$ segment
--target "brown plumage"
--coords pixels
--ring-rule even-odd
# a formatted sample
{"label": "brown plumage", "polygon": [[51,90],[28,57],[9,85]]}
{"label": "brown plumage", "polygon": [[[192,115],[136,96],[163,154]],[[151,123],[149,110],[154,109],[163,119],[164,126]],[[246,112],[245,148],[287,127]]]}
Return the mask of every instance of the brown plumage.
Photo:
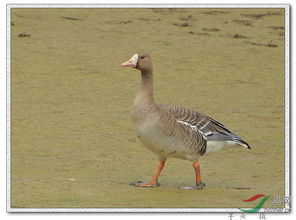
{"label": "brown plumage", "polygon": [[196,176],[196,189],[202,189],[205,185],[202,181],[200,174],[200,168],[198,160],[202,155],[219,150],[223,147],[239,145],[250,148],[248,144],[238,136],[233,133],[220,123],[206,115],[195,110],[164,104],[155,104],[153,94],[153,67],[151,58],[148,54],[138,53],[133,56],[130,60],[122,64],[122,66],[135,68],[141,71],[141,87],[139,92],[134,101],[132,112],[132,120],[135,133],[144,145],[147,148],[159,156],[160,162],[157,171],[149,183],[137,182],[132,184],[136,186],[151,187],[159,185],[158,180],[160,173],[164,166],[165,162],[168,157],[173,157],[192,161]]}

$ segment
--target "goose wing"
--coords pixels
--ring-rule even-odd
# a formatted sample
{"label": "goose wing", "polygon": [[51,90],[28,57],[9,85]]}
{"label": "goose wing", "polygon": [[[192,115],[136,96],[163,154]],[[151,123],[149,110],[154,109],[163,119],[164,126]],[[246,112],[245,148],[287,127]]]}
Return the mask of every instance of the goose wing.
{"label": "goose wing", "polygon": [[241,138],[227,129],[224,125],[210,117],[198,111],[185,108],[177,106],[174,106],[166,104],[160,104],[159,106],[162,110],[166,111],[176,119],[177,121],[190,125],[190,126],[203,134],[207,141],[232,141],[236,143],[245,147],[250,148],[247,142],[246,142]]}
{"label": "goose wing", "polygon": [[195,127],[185,121],[180,120],[172,115],[166,108],[162,108],[161,111],[160,117],[157,124],[162,133],[166,136],[172,138],[170,141],[172,145],[178,146],[179,150],[185,155],[204,155],[206,152],[207,140],[203,133]]}

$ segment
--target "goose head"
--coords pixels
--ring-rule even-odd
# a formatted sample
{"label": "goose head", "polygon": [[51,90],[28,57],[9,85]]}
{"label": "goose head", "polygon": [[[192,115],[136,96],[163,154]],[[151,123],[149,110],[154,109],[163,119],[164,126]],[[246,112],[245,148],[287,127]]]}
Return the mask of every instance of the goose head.
{"label": "goose head", "polygon": [[150,56],[148,54],[144,53],[138,53],[134,55],[129,59],[129,60],[121,64],[122,67],[130,67],[135,68],[141,71],[146,72],[151,72],[153,68],[152,64],[152,60]]}

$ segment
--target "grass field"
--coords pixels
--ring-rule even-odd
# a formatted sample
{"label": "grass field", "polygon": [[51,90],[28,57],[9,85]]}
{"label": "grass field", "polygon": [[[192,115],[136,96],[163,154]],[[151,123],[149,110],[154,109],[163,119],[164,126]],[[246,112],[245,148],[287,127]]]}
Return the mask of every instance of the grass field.
{"label": "grass field", "polygon": [[[37,9],[18,9],[11,10],[11,206],[36,208],[69,207],[89,207],[93,208],[108,207],[254,207],[258,202],[245,203],[241,201],[259,193],[284,197],[284,9]],[[179,186],[194,185],[194,172],[190,162],[176,159],[169,159],[160,179],[161,188],[134,188],[128,183],[138,180],[149,180],[157,164],[157,156],[143,147],[132,131],[129,113],[140,82],[140,73],[129,68],[121,68],[120,64],[139,51],[147,52],[152,56],[154,64],[154,81],[155,98],[158,103],[167,103],[196,109],[209,115],[246,140],[251,145],[252,151],[241,148],[226,149],[201,159],[201,171],[206,187],[202,190],[181,190]],[[270,198],[263,207],[277,207]]]}

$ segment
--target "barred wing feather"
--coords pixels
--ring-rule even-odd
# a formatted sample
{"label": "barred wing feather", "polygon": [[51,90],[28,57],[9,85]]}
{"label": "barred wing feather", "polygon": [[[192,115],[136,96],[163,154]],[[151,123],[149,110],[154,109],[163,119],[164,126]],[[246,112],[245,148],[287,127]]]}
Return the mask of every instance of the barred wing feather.
{"label": "barred wing feather", "polygon": [[198,129],[208,141],[231,141],[250,149],[250,147],[247,142],[246,142],[241,138],[227,129],[224,125],[208,116],[198,111],[185,108],[177,106],[173,106],[168,104],[160,104],[159,106],[162,111],[166,111],[170,114],[177,120],[180,122],[187,123],[192,127]]}

